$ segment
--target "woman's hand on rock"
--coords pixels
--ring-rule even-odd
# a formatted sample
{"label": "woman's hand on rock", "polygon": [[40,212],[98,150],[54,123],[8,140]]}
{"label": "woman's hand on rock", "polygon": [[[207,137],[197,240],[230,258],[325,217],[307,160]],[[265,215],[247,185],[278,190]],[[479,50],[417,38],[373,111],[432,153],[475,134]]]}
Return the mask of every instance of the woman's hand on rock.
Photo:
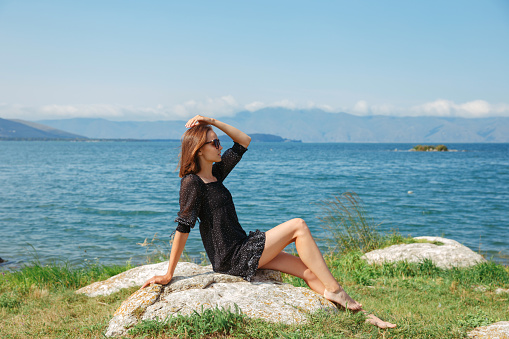
{"label": "woman's hand on rock", "polygon": [[185,126],[186,128],[190,128],[197,125],[204,124],[212,124],[214,123],[214,119],[206,117],[200,115],[196,115],[196,116],[192,118],[187,122]]}
{"label": "woman's hand on rock", "polygon": [[146,287],[147,286],[154,284],[166,285],[167,284],[171,281],[172,277],[168,277],[165,275],[163,276],[155,276],[146,281],[144,285],[140,288],[142,289]]}

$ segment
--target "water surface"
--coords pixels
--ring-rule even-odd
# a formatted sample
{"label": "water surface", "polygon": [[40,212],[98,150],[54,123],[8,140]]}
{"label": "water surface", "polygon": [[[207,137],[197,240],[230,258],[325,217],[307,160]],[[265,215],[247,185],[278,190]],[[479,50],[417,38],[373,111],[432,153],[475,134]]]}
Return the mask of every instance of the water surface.
{"label": "water surface", "polygon": [[[508,264],[509,244],[509,144],[450,144],[457,152],[408,152],[412,144],[318,144],[296,143],[253,143],[241,162],[224,183],[233,194],[240,222],[246,230],[267,230],[291,218],[303,217],[317,237],[326,237],[317,219],[324,214],[322,202],[347,191],[356,192],[362,199],[366,208],[382,230],[398,229],[402,234],[440,236],[453,239],[500,262]],[[88,260],[104,263],[145,262],[146,248],[137,245],[156,233],[165,240],[177,227],[173,221],[178,211],[178,193],[180,180],[176,171],[179,144],[175,142],[20,142],[2,141],[0,148],[0,257],[9,261],[1,267],[16,268],[37,256],[42,263],[63,259],[78,263]],[[199,257],[204,250],[196,227],[191,234],[185,249],[191,257]],[[326,250],[326,243],[320,240],[319,245]]]}

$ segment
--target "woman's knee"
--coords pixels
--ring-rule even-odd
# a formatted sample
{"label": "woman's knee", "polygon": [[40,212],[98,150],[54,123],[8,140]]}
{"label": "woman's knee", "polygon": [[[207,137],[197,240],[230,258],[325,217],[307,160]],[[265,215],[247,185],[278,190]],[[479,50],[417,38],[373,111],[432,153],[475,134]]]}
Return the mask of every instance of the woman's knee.
{"label": "woman's knee", "polygon": [[303,234],[310,233],[309,229],[305,221],[301,218],[296,218],[292,220],[295,232],[302,235]]}
{"label": "woman's knee", "polygon": [[306,269],[303,273],[303,278],[306,282],[310,282],[318,279],[316,275],[309,269]]}

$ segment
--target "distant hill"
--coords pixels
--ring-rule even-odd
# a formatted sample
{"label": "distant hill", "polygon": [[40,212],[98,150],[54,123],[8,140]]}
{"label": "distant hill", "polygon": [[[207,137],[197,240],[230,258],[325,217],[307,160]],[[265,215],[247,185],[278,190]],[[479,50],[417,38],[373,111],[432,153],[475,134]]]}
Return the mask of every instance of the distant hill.
{"label": "distant hill", "polygon": [[[249,136],[251,137],[251,141],[254,142],[301,142],[301,140],[294,140],[286,139],[276,135],[267,134],[255,133],[250,133]],[[219,136],[219,139],[223,142],[231,142],[232,140],[228,135],[224,134]]]}
{"label": "distant hill", "polygon": [[[444,143],[509,142],[509,118],[502,117],[471,119],[462,118],[370,116],[356,116],[345,113],[329,113],[318,109],[308,110],[293,110],[282,108],[267,108],[254,112],[239,112],[235,116],[220,118],[225,122],[237,127],[251,135],[256,133],[274,135],[286,139],[307,142],[361,142]],[[92,138],[170,139],[179,139],[185,131],[185,121],[169,121],[141,122],[127,121],[119,122],[102,119],[81,119],[45,120],[38,122],[52,127]]]}
{"label": "distant hill", "polygon": [[[180,140],[181,136],[187,130],[184,126],[186,121],[160,121],[152,122],[112,121],[100,119],[74,118],[76,119],[54,120],[45,120],[40,122],[51,126],[86,135],[91,138],[100,139],[164,139]],[[301,140],[291,140],[275,135],[260,133],[249,134],[254,142],[297,142]],[[220,139],[224,141],[231,140],[227,135],[221,135]]]}
{"label": "distant hill", "polygon": [[45,139],[43,140],[52,139],[88,139],[81,135],[70,133],[48,126],[32,122],[15,119],[13,120],[4,119],[0,118],[0,139],[25,139],[29,140],[38,139],[36,140]]}

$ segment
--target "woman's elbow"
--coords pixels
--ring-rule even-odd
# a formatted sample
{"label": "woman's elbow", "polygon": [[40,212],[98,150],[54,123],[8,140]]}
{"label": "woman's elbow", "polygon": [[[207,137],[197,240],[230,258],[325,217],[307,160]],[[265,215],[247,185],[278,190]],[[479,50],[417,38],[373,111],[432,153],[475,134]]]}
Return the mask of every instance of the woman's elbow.
{"label": "woman's elbow", "polygon": [[246,149],[249,145],[252,139],[251,138],[249,135],[246,135],[246,143],[245,147]]}
{"label": "woman's elbow", "polygon": [[233,140],[245,148],[249,148],[248,147],[251,141],[251,137],[250,136],[246,134],[247,135],[242,136],[242,138],[238,138],[237,140]]}

